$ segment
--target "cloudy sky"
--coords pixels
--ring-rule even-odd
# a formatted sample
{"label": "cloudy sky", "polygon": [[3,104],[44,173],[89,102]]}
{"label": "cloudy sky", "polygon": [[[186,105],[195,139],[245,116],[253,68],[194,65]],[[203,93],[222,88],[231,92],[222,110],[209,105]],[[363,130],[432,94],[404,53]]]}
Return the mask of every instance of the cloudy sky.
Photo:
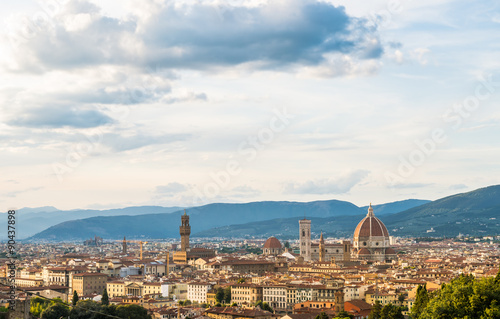
{"label": "cloudy sky", "polygon": [[32,1],[24,0],[0,5],[1,32],[0,39],[0,205],[3,209],[51,205],[61,209],[121,207],[135,205],[190,206],[213,202],[245,202],[263,200],[308,201],[326,199],[348,200],[359,206],[411,198],[432,199],[500,183],[500,5],[497,1],[413,0],[339,1],[291,0],[140,0],[124,1],[68,0]]}

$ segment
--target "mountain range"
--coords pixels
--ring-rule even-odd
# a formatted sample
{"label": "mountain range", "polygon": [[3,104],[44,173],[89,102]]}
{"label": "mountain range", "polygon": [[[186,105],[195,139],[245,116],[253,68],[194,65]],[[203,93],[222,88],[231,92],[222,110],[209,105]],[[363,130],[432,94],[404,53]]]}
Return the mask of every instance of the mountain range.
{"label": "mountain range", "polygon": [[[99,216],[111,216],[134,215],[138,215],[156,213],[163,213],[167,214],[172,212],[179,211],[182,207],[168,207],[152,206],[130,207],[117,209],[99,210],[59,210],[55,207],[47,206],[48,207],[30,208],[23,208],[16,210],[16,238],[23,239],[32,236],[48,228],[66,221],[82,219]],[[0,227],[7,230],[7,218],[0,218]]]}
{"label": "mountain range", "polygon": [[[335,200],[308,202],[268,201],[239,204],[216,203],[197,207],[189,208],[190,221],[193,237],[199,233],[217,227],[256,222],[266,222],[273,219],[291,218],[296,221],[300,218],[307,217],[331,218],[343,216],[359,216],[365,213],[365,210],[349,202]],[[30,238],[34,240],[80,240],[92,237],[96,235],[104,238],[117,239],[125,237],[130,238],[177,238],[179,234],[180,215],[184,214],[182,209],[171,213],[148,213],[125,216],[103,216],[74,220],[69,220],[52,226]],[[395,206],[408,208],[422,204],[422,200],[408,200],[394,203]],[[148,212],[147,206],[143,211]],[[214,234],[218,237],[222,234]]]}
{"label": "mountain range", "polygon": [[[366,215],[367,207],[359,207],[349,202],[334,200],[308,202],[274,202],[270,201],[239,204],[216,203],[188,209],[192,231],[192,237],[233,237],[262,238],[273,236],[284,239],[295,239],[298,232],[298,220],[305,217],[311,219],[313,238],[323,231],[329,237],[350,237],[359,221]],[[500,230],[500,195],[500,184],[465,193],[449,196],[435,201],[415,200],[414,199],[373,206],[375,213],[386,225],[391,235],[400,236],[456,236],[460,233],[467,235],[497,235]],[[87,239],[96,235],[107,239],[134,238],[178,238],[180,221],[183,210],[154,213],[151,207],[134,207],[135,215],[121,216],[102,216],[66,221],[52,226],[32,236],[30,240],[41,241],[45,240],[66,241]],[[131,208],[125,208],[122,212],[126,212]]]}

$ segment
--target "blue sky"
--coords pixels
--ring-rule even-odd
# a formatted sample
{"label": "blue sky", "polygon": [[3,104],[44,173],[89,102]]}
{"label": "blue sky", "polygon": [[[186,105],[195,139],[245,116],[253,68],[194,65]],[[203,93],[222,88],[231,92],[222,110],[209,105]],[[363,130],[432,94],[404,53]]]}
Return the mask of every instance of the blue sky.
{"label": "blue sky", "polygon": [[434,199],[499,183],[500,59],[500,4],[494,1],[312,1],[218,0],[196,1],[89,1],[57,0],[47,2],[23,1],[1,5],[2,32],[0,36],[0,163],[1,205],[7,209],[51,205],[61,209],[121,207],[135,205],[190,206],[213,202],[243,202],[263,200],[305,201],[327,199],[348,200],[360,206],[410,198]]}

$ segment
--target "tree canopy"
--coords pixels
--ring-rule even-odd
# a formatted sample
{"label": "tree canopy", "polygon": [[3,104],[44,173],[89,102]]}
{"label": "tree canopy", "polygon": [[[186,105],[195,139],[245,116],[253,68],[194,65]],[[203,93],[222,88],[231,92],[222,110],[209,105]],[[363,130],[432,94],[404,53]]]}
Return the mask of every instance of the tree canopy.
{"label": "tree canopy", "polygon": [[475,279],[472,275],[463,275],[453,280],[448,284],[442,285],[441,289],[431,294],[428,293],[422,289],[418,291],[415,303],[411,311],[411,316],[413,319],[456,318],[479,319],[487,319],[500,318],[500,270],[496,277],[483,278],[479,280]]}

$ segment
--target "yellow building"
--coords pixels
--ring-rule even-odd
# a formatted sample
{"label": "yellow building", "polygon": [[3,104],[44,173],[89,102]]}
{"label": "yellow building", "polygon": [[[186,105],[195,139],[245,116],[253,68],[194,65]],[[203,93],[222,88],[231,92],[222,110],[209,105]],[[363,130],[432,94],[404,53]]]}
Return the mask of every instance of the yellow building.
{"label": "yellow building", "polygon": [[107,283],[107,290],[109,298],[129,296],[143,297],[150,296],[152,297],[156,295],[157,296],[162,294],[161,283],[151,283],[145,282],[125,281],[126,282],[119,281],[112,281]]}
{"label": "yellow building", "polygon": [[235,303],[240,306],[244,304],[254,304],[258,301],[263,301],[263,288],[253,284],[239,284],[231,285],[231,303]]}
{"label": "yellow building", "polygon": [[15,285],[19,287],[39,287],[43,286],[43,281],[42,279],[38,279],[22,278],[19,277],[15,278]]}
{"label": "yellow building", "polygon": [[98,273],[90,273],[81,273],[72,275],[72,287],[70,287],[72,291],[76,291],[79,296],[82,296],[94,293],[98,294],[102,294],[106,288],[107,280],[108,276],[104,274]]}

